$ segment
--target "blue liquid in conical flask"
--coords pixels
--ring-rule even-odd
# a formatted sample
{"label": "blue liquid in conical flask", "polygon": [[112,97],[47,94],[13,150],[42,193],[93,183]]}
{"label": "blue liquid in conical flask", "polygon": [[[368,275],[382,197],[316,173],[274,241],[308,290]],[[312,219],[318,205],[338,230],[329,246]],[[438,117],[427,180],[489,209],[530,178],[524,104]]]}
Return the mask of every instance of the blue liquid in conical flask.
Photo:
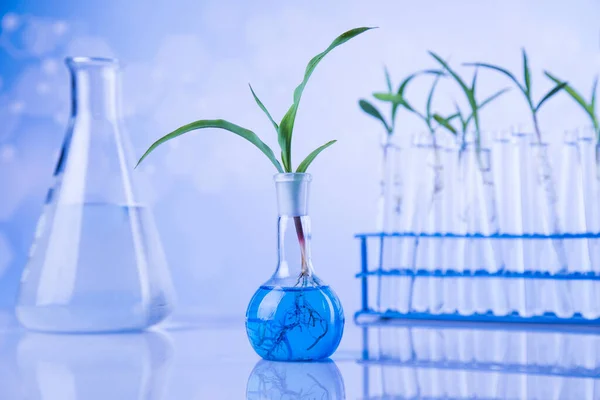
{"label": "blue liquid in conical flask", "polygon": [[87,203],[68,205],[49,205],[38,226],[35,243],[31,250],[29,262],[23,275],[17,312],[20,321],[30,329],[68,332],[138,330],[154,324],[165,318],[170,312],[169,291],[162,290],[166,279],[170,282],[161,246],[150,212],[146,207],[101,203]]}
{"label": "blue liquid in conical flask", "polygon": [[344,322],[343,310],[336,296],[328,286],[308,287],[296,287],[286,288],[261,286],[255,294],[248,307],[246,323],[247,333],[252,346],[259,355],[265,359],[286,361],[316,360],[328,357],[336,350],[342,337]]}

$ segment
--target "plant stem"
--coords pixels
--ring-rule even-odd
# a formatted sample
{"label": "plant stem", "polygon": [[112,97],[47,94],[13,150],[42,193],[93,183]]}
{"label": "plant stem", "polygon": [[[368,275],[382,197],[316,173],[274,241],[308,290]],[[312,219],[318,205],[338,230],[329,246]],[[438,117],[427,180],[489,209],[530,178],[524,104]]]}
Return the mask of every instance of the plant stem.
{"label": "plant stem", "polygon": [[439,153],[439,148],[434,130],[430,128],[430,132],[432,136],[432,142],[434,154],[434,167],[433,165],[434,173],[434,185],[433,190],[430,207],[430,211],[433,206],[435,196],[442,191],[444,185],[442,181],[441,170],[441,161]]}
{"label": "plant stem", "polygon": [[302,225],[301,216],[294,216],[294,222],[297,235],[300,247],[301,255],[301,272],[300,277],[304,277],[309,275],[309,271],[306,256],[306,242],[304,232]]}
{"label": "plant stem", "polygon": [[[553,176],[547,153],[540,147],[537,157],[537,161],[538,175],[541,181],[542,187],[546,196],[546,201],[549,208],[550,228],[552,234],[560,232],[559,214],[557,208],[557,198]],[[564,246],[562,240],[553,240],[553,245],[562,268],[566,268],[567,264]],[[532,114],[534,129],[538,140],[538,144],[542,145],[541,133],[537,116],[537,112],[532,107]]]}
{"label": "plant stem", "polygon": [[542,142],[541,136],[541,132],[539,126],[539,124],[537,116],[537,112],[534,110],[532,110],[532,114],[534,129],[539,144],[543,143]]}

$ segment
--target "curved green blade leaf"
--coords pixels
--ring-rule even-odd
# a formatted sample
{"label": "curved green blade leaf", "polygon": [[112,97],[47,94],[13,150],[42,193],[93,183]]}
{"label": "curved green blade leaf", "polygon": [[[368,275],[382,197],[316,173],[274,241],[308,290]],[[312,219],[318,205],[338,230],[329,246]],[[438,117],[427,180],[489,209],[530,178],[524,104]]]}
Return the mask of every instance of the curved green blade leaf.
{"label": "curved green blade leaf", "polygon": [[432,104],[433,96],[441,75],[437,75],[433,83],[428,96],[426,106],[426,115],[428,121],[432,118],[431,108]]}
{"label": "curved green blade leaf", "polygon": [[391,97],[389,99],[384,101],[393,101],[392,111],[392,121],[395,121],[395,117],[399,106],[403,106],[408,110],[414,113],[417,113],[421,118],[425,118],[422,114],[418,113],[408,102],[405,97],[404,93],[411,80],[420,75],[427,74],[444,75],[443,71],[435,70],[423,70],[412,74],[405,78],[401,83],[396,93],[398,97],[396,97],[394,101]]}
{"label": "curved green blade leaf", "polygon": [[[472,118],[474,122],[475,126],[475,130],[477,135],[476,140],[479,146],[480,138],[479,124],[478,111],[478,107],[476,103],[475,94],[475,87],[477,76],[477,71],[475,72],[472,83],[472,88],[468,87],[459,75],[452,69],[450,67],[447,62],[446,62],[437,55],[430,51],[429,54],[433,56],[442,66],[454,79],[457,82],[464,92],[472,111]],[[466,127],[462,130],[466,132]]]}
{"label": "curved green blade leaf", "polygon": [[[581,94],[580,94],[573,88],[568,84],[564,86],[565,91],[589,114],[589,106]],[[556,84],[559,85],[566,82],[557,78],[557,77],[546,71],[545,70],[544,74]]]}
{"label": "curved green blade leaf", "polygon": [[403,96],[407,86],[410,81],[415,78],[418,74],[419,73],[415,73],[410,75],[403,80],[399,86],[397,93],[398,95]]}
{"label": "curved green blade leaf", "polygon": [[307,171],[308,166],[312,163],[319,153],[320,153],[325,149],[330,146],[334,144],[337,140],[332,140],[314,150],[301,162],[296,171],[298,173],[303,173]]}
{"label": "curved green blade leaf", "polygon": [[419,74],[415,73],[410,75],[403,80],[399,86],[397,93],[400,100],[395,101],[392,108],[392,119],[395,120],[395,116],[397,112],[398,107],[401,105],[408,109],[409,111],[414,112],[414,110],[404,99],[404,93],[409,82]]}
{"label": "curved green blade leaf", "polygon": [[[485,100],[478,106],[478,110],[480,110],[491,102],[510,90],[509,88],[505,88],[501,90],[492,95]],[[465,126],[467,126],[474,117],[474,114],[471,114],[465,121]]]}
{"label": "curved green blade leaf", "polygon": [[270,121],[273,125],[276,131],[278,132],[279,128],[277,123],[274,120],[264,105],[257,96],[254,91],[251,85],[252,84],[248,84],[254,98],[257,104],[261,109],[267,116]]}
{"label": "curved green blade leaf", "polygon": [[[599,124],[595,109],[596,97],[596,91],[598,83],[598,79],[597,75],[592,86],[592,91],[591,100],[588,104],[581,94],[576,91],[573,87],[567,84],[564,86],[564,90],[581,106],[591,119],[593,127],[597,132],[600,128]],[[564,82],[545,70],[545,75],[554,82],[559,85]]]}
{"label": "curved green blade leaf", "polygon": [[457,134],[457,130],[451,125],[449,121],[452,118],[447,118],[447,119],[440,116],[440,115],[436,113],[433,115],[433,119],[441,126],[445,128],[454,135],[456,136]]}
{"label": "curved green blade leaf", "polygon": [[451,69],[447,62],[443,60],[443,59],[433,52],[429,50],[429,53],[455,80],[460,86],[465,93],[469,93],[470,89],[456,72]]}
{"label": "curved green blade leaf", "polygon": [[525,50],[523,47],[522,51],[523,63],[523,71],[526,94],[528,97],[531,96],[531,78],[530,71],[528,63],[528,58]]}
{"label": "curved green blade leaf", "polygon": [[337,47],[357,36],[369,30],[375,28],[369,27],[360,27],[348,31],[335,38],[328,48],[311,59],[306,68],[303,81],[298,85],[294,92],[293,99],[293,103],[284,116],[280,124],[278,133],[279,135],[279,143],[284,154],[283,160],[287,170],[291,173],[291,146],[292,136],[297,110],[305,87],[309,79],[319,62],[330,52]]}
{"label": "curved green blade leaf", "polygon": [[511,90],[509,89],[511,88],[505,88],[501,90],[492,95],[485,100],[479,105],[479,109],[481,109],[488,104],[499,97],[503,94]]}
{"label": "curved green blade leaf", "polygon": [[473,75],[470,91],[473,93],[475,92],[475,90],[478,74],[478,68],[476,68]]}
{"label": "curved green blade leaf", "polygon": [[362,99],[360,100],[359,101],[359,105],[362,110],[366,113],[377,119],[382,122],[388,134],[391,133],[391,130],[384,118],[377,108],[374,106],[369,102],[363,99]]}
{"label": "curved green blade leaf", "polygon": [[254,132],[227,121],[220,119],[215,120],[200,120],[187,124],[164,136],[152,144],[140,159],[136,165],[136,167],[153,151],[162,144],[185,133],[195,130],[207,128],[217,128],[229,131],[247,140],[254,145],[265,154],[277,169],[280,172],[284,172],[279,162],[276,158],[273,152],[269,146],[260,140],[260,139]]}
{"label": "curved green blade leaf", "polygon": [[384,65],[384,71],[386,82],[387,87],[389,92],[391,93],[392,91],[392,85],[391,80],[388,69]]}
{"label": "curved green blade leaf", "polygon": [[373,96],[377,99],[382,101],[389,102],[396,106],[400,106],[401,105],[408,109],[409,111],[413,111],[414,113],[414,110],[406,101],[402,95],[398,95],[387,93],[373,93]]}
{"label": "curved green blade leaf", "polygon": [[526,88],[520,83],[512,73],[505,69],[500,67],[489,64],[483,63],[465,63],[464,65],[468,66],[481,67],[494,70],[501,73],[505,75],[513,81],[521,91],[525,94],[528,99],[529,97]]}
{"label": "curved green blade leaf", "polygon": [[470,105],[474,113],[476,113],[477,106],[475,100],[474,91],[477,75],[475,72],[473,79],[471,88],[467,86],[463,79],[449,66],[449,64],[436,54],[430,51],[429,54],[437,60],[442,66],[454,79],[459,85],[462,89],[465,94]]}
{"label": "curved green blade leaf", "polygon": [[375,92],[377,93],[373,93],[373,97],[374,97],[379,100],[387,102],[397,103],[399,104],[403,102],[404,101],[402,96],[400,95],[389,93]]}
{"label": "curved green blade leaf", "polygon": [[[568,83],[567,82],[563,82],[558,84],[552,89],[543,97],[535,108],[536,113],[544,103],[561,90],[567,87]],[[574,90],[573,93],[575,93]],[[585,105],[584,108],[586,108]]]}
{"label": "curved green blade leaf", "polygon": [[460,116],[462,115],[458,112],[454,114],[453,114],[446,118],[446,120],[451,121],[456,118],[462,117]]}

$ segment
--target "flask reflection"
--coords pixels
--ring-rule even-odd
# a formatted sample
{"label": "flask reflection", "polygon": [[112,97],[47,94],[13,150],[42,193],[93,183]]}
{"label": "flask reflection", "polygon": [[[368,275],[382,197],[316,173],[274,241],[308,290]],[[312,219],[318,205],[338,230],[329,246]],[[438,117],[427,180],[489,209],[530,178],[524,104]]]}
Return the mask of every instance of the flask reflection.
{"label": "flask reflection", "polygon": [[247,400],[284,399],[288,400],[305,399],[326,399],[330,400],[345,399],[345,388],[342,376],[336,364],[330,359],[317,362],[296,362],[292,363],[261,360],[256,364],[248,379],[247,388]]}
{"label": "flask reflection", "polygon": [[113,399],[163,399],[167,374],[170,367],[173,352],[171,341],[165,334],[157,332],[138,333],[111,335],[59,335],[35,333],[28,333],[21,338],[17,350],[17,361],[23,395],[28,399],[98,400]]}

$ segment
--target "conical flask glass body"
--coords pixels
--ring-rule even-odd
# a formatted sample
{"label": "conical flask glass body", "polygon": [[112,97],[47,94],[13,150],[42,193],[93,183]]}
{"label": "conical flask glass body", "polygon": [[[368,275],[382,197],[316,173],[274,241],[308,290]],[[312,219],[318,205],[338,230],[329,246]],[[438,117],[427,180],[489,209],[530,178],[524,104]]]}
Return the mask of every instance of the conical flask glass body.
{"label": "conical flask glass body", "polygon": [[135,189],[133,168],[128,161],[128,141],[119,125],[118,106],[118,63],[113,59],[69,58],[66,62],[71,74],[72,92],[72,113],[62,149],[30,252],[29,259],[22,276],[16,315],[25,327],[36,330],[66,332],[94,332],[144,329],[163,320],[171,311],[172,285],[160,239],[150,211]]}

